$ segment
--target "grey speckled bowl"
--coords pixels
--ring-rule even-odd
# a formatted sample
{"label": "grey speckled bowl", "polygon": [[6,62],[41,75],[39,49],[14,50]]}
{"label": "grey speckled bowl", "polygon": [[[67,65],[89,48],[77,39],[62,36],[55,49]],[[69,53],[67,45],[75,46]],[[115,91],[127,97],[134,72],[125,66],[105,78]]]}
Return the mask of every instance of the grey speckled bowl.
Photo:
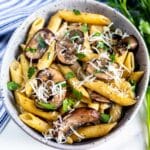
{"label": "grey speckled bowl", "polygon": [[[144,42],[138,31],[136,29],[125,17],[115,10],[101,3],[91,0],[87,0],[85,4],[84,0],[59,0],[55,3],[49,3],[51,4],[45,6],[38,10],[25,20],[23,24],[15,31],[10,40],[2,63],[1,76],[1,86],[3,89],[4,102],[6,107],[12,118],[16,123],[19,127],[20,127],[27,133],[35,139],[43,143],[56,148],[68,150],[66,149],[87,149],[92,147],[98,145],[102,144],[112,138],[113,138],[118,135],[120,131],[128,122],[134,118],[138,111],[143,101],[146,90],[148,84],[149,74],[149,67],[148,52]],[[22,43],[23,42],[28,29],[31,24],[35,18],[40,16],[45,18],[46,20],[54,13],[58,10],[63,9],[75,9],[73,8],[83,11],[103,14],[104,15],[108,17],[114,22],[115,26],[120,28],[124,30],[126,32],[130,34],[132,34],[136,36],[139,42],[139,48],[136,54],[136,60],[139,65],[140,65],[140,69],[145,71],[144,77],[143,77],[138,86],[138,92],[139,99],[136,105],[129,109],[124,118],[122,119],[117,128],[108,135],[103,138],[91,140],[87,142],[84,142],[72,145],[64,145],[58,144],[52,141],[45,141],[43,137],[39,134],[34,131],[21,122],[18,116],[18,113],[15,106],[14,99],[11,93],[7,89],[7,83],[9,80],[9,66],[10,64],[15,58],[18,53],[18,45]]]}

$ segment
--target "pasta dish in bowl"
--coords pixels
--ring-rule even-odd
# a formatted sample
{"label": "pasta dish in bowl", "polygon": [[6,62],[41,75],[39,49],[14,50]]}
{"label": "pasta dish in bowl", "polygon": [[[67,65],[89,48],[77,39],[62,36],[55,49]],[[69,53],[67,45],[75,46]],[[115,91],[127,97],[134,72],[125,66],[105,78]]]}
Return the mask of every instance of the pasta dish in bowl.
{"label": "pasta dish in bowl", "polygon": [[45,143],[50,141],[56,144],[58,143],[67,146],[74,145],[99,139],[107,135],[116,130],[120,123],[126,115],[129,109],[133,108],[139,105],[140,97],[138,89],[140,82],[147,83],[143,79],[148,73],[141,67],[136,57],[140,46],[139,37],[124,30],[116,26],[114,21],[111,18],[99,13],[87,12],[73,8],[71,9],[60,9],[53,14],[49,19],[42,17],[34,17],[27,27],[22,41],[20,43],[20,51],[11,61],[8,67],[10,74],[10,78],[7,82],[7,89],[13,92],[15,102],[15,106],[18,113],[18,119],[25,127],[31,130],[43,139]]}

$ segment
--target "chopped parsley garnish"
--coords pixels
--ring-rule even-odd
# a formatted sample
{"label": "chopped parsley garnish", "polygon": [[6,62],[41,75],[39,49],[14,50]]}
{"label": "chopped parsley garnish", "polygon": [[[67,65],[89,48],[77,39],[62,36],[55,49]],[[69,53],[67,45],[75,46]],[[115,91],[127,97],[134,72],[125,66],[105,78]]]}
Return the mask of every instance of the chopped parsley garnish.
{"label": "chopped parsley garnish", "polygon": [[48,52],[47,57],[48,61],[50,58],[50,52]]}
{"label": "chopped parsley garnish", "polygon": [[74,100],[70,98],[67,98],[63,100],[63,112],[68,112],[72,107],[73,109],[74,104],[75,106],[75,101]]}
{"label": "chopped parsley garnish", "polygon": [[87,31],[88,33],[88,25],[87,24],[83,24],[81,27],[82,32],[86,33]]}
{"label": "chopped parsley garnish", "polygon": [[103,123],[108,123],[110,119],[110,115],[108,114],[103,113],[101,114],[100,115],[100,121]]}
{"label": "chopped parsley garnish", "polygon": [[87,56],[83,53],[77,53],[76,56],[77,56],[79,60],[84,58],[85,57]]}
{"label": "chopped parsley garnish", "polygon": [[99,49],[102,49],[107,51],[108,49],[108,48],[105,43],[104,43],[101,41],[98,42],[96,47]]}
{"label": "chopped parsley garnish", "polygon": [[29,67],[28,72],[28,78],[30,79],[33,75],[35,73],[36,69],[35,67]]}
{"label": "chopped parsley garnish", "polygon": [[80,15],[81,13],[79,10],[75,9],[73,9],[73,13],[76,15]]}
{"label": "chopped parsley garnish", "polygon": [[21,87],[19,84],[13,81],[11,81],[7,83],[7,88],[12,91],[14,91]]}
{"label": "chopped parsley garnish", "polygon": [[37,102],[37,103],[39,106],[39,107],[49,110],[55,110],[56,108],[56,106],[54,104],[41,102]]}
{"label": "chopped parsley garnish", "polygon": [[73,89],[72,92],[75,97],[79,100],[81,99],[83,95],[82,94],[82,93],[75,89]]}
{"label": "chopped parsley garnish", "polygon": [[37,39],[39,47],[45,49],[47,46],[47,44],[46,44],[44,39],[39,35]]}
{"label": "chopped parsley garnish", "polygon": [[34,53],[38,50],[35,48],[29,47],[24,50],[29,51],[33,53]]}
{"label": "chopped parsley garnish", "polygon": [[75,74],[72,72],[68,72],[65,76],[66,79],[68,80],[75,77]]}
{"label": "chopped parsley garnish", "polygon": [[137,83],[136,82],[135,80],[129,80],[130,83],[132,87],[132,91],[135,92]]}
{"label": "chopped parsley garnish", "polygon": [[97,32],[93,34],[93,37],[97,36],[101,36],[101,33],[99,32]]}
{"label": "chopped parsley garnish", "polygon": [[62,88],[63,87],[66,87],[67,86],[66,82],[59,82],[55,84],[58,84],[56,85],[60,84]]}
{"label": "chopped parsley garnish", "polygon": [[76,32],[74,34],[70,39],[72,42],[72,43],[76,40],[80,38],[79,34]]}
{"label": "chopped parsley garnish", "polygon": [[113,62],[115,61],[115,54],[110,54],[109,59],[110,57],[112,63]]}

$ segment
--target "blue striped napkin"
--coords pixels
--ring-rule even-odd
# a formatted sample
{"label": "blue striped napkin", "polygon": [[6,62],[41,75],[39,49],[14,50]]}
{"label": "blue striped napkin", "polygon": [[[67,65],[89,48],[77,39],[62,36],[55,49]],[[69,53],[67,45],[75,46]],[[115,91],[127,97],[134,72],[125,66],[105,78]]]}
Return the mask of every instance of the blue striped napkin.
{"label": "blue striped napkin", "polygon": [[[26,17],[27,17],[33,12],[44,5],[45,5],[56,0],[0,0],[0,63],[1,65],[2,58],[6,48],[8,40],[13,32],[17,27],[19,25],[23,22]],[[0,132],[3,130],[9,120],[9,116],[5,109],[3,105],[3,98],[1,94],[0,95]]]}

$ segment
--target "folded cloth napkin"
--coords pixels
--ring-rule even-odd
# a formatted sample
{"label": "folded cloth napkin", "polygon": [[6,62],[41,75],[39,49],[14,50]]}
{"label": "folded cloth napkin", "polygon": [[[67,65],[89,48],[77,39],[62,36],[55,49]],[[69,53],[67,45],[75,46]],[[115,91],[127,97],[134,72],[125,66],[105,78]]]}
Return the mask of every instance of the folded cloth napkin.
{"label": "folded cloth napkin", "polygon": [[[6,48],[8,40],[13,32],[24,20],[27,17],[33,12],[44,5],[57,0],[1,0],[0,3],[0,63],[1,65],[2,58]],[[9,116],[5,109],[5,108],[2,103],[3,99],[2,95],[0,93],[0,132],[2,131],[9,120]]]}

